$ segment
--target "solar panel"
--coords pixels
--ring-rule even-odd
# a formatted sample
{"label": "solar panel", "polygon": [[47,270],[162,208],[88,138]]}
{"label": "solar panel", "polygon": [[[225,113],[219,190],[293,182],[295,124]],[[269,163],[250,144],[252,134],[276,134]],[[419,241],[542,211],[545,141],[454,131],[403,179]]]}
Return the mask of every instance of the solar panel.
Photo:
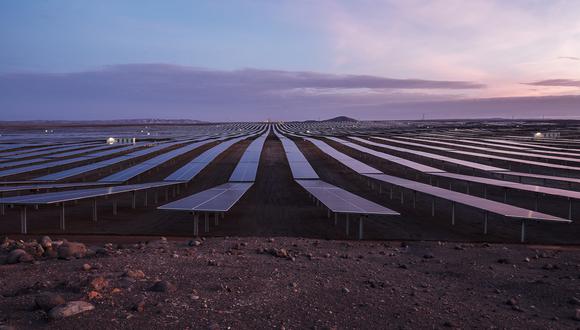
{"label": "solar panel", "polygon": [[99,180],[102,182],[125,182],[172,159],[189,152],[203,145],[213,142],[214,141],[209,141],[197,142],[189,144],[185,146],[165,153],[152,158],[121,171],[115,173]]}
{"label": "solar panel", "polygon": [[370,201],[340,188],[320,180],[295,180],[300,185],[334,213],[361,214],[394,215],[400,215],[399,213],[376,203]]}
{"label": "solar panel", "polygon": [[150,183],[103,187],[99,188],[72,190],[37,194],[0,198],[0,204],[28,205],[41,204],[52,204],[98,197],[142,190],[167,186],[177,184],[177,182],[154,182]]}
{"label": "solar panel", "polygon": [[368,174],[366,176],[383,182],[402,187],[429,195],[472,207],[503,216],[511,218],[559,222],[571,222],[568,220],[538,212],[529,210],[506,204],[482,198],[453,191],[437,187],[398,177],[391,176],[386,174]]}
{"label": "solar panel", "polygon": [[329,139],[364,153],[366,153],[385,160],[404,166],[423,173],[433,173],[444,172],[443,170],[422,164],[416,162],[392,155],[381,152],[350,142],[338,138],[332,137],[326,137]]}
{"label": "solar panel", "polygon": [[266,135],[263,135],[253,140],[242,156],[240,160],[229,179],[230,182],[251,182],[255,181],[256,176],[259,163],[260,156],[266,139]]}
{"label": "solar panel", "polygon": [[[471,156],[478,158],[494,159],[499,160],[507,161],[513,163],[518,163],[528,165],[532,165],[550,168],[580,171],[580,167],[569,166],[528,160],[520,159],[513,158],[481,153],[464,151],[452,149],[450,149],[446,152],[457,154]],[[377,137],[378,139],[390,142],[395,142],[403,144],[416,145],[417,144],[394,140]],[[422,147],[432,149],[438,149],[431,146],[425,145],[423,143]],[[418,151],[413,151],[413,153],[418,154]],[[366,140],[360,139],[364,142]]]}
{"label": "solar panel", "polygon": [[55,184],[51,183],[47,184],[22,185],[16,186],[0,186],[0,193],[8,192],[27,191],[46,189],[72,188],[90,186],[97,186],[106,185],[107,183],[86,182],[88,183],[69,183]]}
{"label": "solar panel", "polygon": [[249,190],[253,183],[247,182],[240,183],[227,183],[186,197],[159,207],[157,209],[166,210],[191,211],[216,212],[224,212],[229,211],[232,206]]}
{"label": "solar panel", "polygon": [[562,189],[533,185],[487,178],[478,177],[452,173],[437,173],[434,175],[441,177],[478,183],[486,185],[501,187],[537,193],[545,194],[562,197],[576,199],[580,199],[580,192]]}
{"label": "solar panel", "polygon": [[356,141],[362,142],[362,143],[379,147],[386,149],[397,151],[414,155],[436,160],[459,165],[479,170],[492,172],[507,171],[507,169],[477,163],[458,159],[436,154],[424,152],[416,150],[398,147],[370,141],[361,138],[355,137],[348,137]]}

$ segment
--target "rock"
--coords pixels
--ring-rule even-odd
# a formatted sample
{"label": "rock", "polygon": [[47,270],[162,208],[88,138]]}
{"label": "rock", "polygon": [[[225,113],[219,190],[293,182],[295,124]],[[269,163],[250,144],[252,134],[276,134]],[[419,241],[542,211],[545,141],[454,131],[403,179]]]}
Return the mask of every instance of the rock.
{"label": "rock", "polygon": [[15,249],[10,252],[6,260],[6,263],[11,264],[15,264],[21,262],[30,262],[34,260],[32,256],[25,251],[21,249]]}
{"label": "rock", "polygon": [[95,308],[92,304],[82,301],[72,301],[63,305],[57,306],[50,310],[48,316],[52,319],[60,319],[72,316],[81,313],[92,310]]}
{"label": "rock", "polygon": [[445,321],[443,324],[444,327],[455,328],[458,326],[453,322],[451,321]]}
{"label": "rock", "polygon": [[128,269],[123,275],[123,276],[135,279],[144,279],[145,277],[145,275],[143,271],[141,270],[134,270]]}
{"label": "rock", "polygon": [[97,291],[100,291],[107,287],[109,284],[108,280],[101,276],[93,278],[88,285],[93,289]]}
{"label": "rock", "polygon": [[46,250],[47,249],[51,249],[53,244],[51,238],[48,236],[43,236],[40,241],[40,245]]}
{"label": "rock", "polygon": [[145,304],[146,304],[145,300],[141,300],[133,304],[132,308],[131,308],[132,310],[140,313],[144,311],[145,309]]}
{"label": "rock", "polygon": [[288,258],[290,257],[287,250],[282,248],[283,249],[279,249],[273,248],[269,250],[269,253],[274,256],[282,258]]}
{"label": "rock", "polygon": [[50,259],[54,259],[58,258],[58,252],[56,250],[52,249],[46,249],[43,255],[46,258]]}
{"label": "rock", "polygon": [[350,290],[348,288],[344,287],[342,288],[342,292],[346,294],[350,293]]}
{"label": "rock", "polygon": [[33,256],[38,257],[42,256],[44,253],[44,249],[40,244],[35,241],[33,241],[31,242],[25,243],[24,249],[25,251]]}
{"label": "rock", "polygon": [[174,292],[177,290],[176,286],[171,283],[167,281],[161,280],[162,281],[157,281],[150,289],[150,291],[159,292]]}
{"label": "rock", "polygon": [[545,264],[542,268],[545,270],[555,270],[559,268],[557,265],[549,264]]}
{"label": "rock", "polygon": [[506,303],[508,305],[512,306],[516,306],[518,302],[517,301],[515,298],[511,298],[507,300]]}
{"label": "rock", "polygon": [[58,251],[58,257],[62,259],[81,258],[85,256],[87,252],[87,248],[83,243],[73,242],[65,242],[59,246]]}
{"label": "rock", "polygon": [[579,321],[580,321],[580,308],[579,308],[575,310],[574,320]]}
{"label": "rock", "polygon": [[212,259],[213,260],[208,260],[208,266],[218,266],[220,265],[218,261],[217,263],[217,261]]}
{"label": "rock", "polygon": [[580,306],[580,299],[576,298],[577,297],[573,297],[568,300],[569,305],[570,304],[573,305]]}
{"label": "rock", "polygon": [[101,299],[102,297],[102,295],[97,291],[93,291],[95,290],[88,292],[87,297],[90,300],[97,299]]}
{"label": "rock", "polygon": [[36,307],[45,311],[49,311],[53,308],[57,306],[65,304],[65,301],[63,297],[58,294],[50,293],[44,293],[35,297],[35,303]]}
{"label": "rock", "polygon": [[433,259],[434,257],[435,256],[431,253],[425,253],[427,254],[423,255],[423,258],[426,259]]}
{"label": "rock", "polygon": [[497,263],[502,264],[510,264],[510,261],[506,258],[501,258],[497,260]]}
{"label": "rock", "polygon": [[454,249],[457,250],[465,250],[465,248],[461,245],[455,245]]}
{"label": "rock", "polygon": [[528,263],[531,261],[529,257],[527,257],[523,260]]}
{"label": "rock", "polygon": [[92,268],[92,266],[90,264],[86,263],[82,265],[82,270],[87,271],[91,270]]}
{"label": "rock", "polygon": [[203,243],[201,241],[197,240],[190,240],[188,243],[189,246],[199,246]]}

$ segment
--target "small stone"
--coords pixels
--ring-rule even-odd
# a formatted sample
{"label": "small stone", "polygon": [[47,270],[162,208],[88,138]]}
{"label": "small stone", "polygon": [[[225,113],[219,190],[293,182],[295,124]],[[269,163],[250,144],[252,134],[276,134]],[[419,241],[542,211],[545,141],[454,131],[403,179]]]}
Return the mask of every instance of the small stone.
{"label": "small stone", "polygon": [[445,321],[443,324],[444,327],[454,328],[457,327],[452,321]]}
{"label": "small stone", "polygon": [[350,290],[348,288],[344,287],[342,288],[342,292],[346,294],[350,293]]}
{"label": "small stone", "polygon": [[100,291],[107,287],[109,284],[108,280],[101,276],[93,278],[88,285],[93,289],[97,291]]}
{"label": "small stone", "polygon": [[523,260],[528,263],[532,260],[528,257],[527,257]]}
{"label": "small stone", "polygon": [[554,270],[560,268],[556,265],[550,264],[545,264],[542,268],[545,270]]}
{"label": "small stone", "polygon": [[51,238],[48,236],[43,236],[40,241],[40,245],[46,250],[47,249],[51,249],[53,244]]}
{"label": "small stone", "polygon": [[573,297],[568,300],[569,305],[570,304],[573,305],[580,306],[580,299],[576,298],[578,297]]}
{"label": "small stone", "polygon": [[574,320],[579,321],[580,321],[580,308],[579,308],[575,310]]}
{"label": "small stone", "polygon": [[331,254],[330,253],[326,253],[325,256],[325,258],[331,258]]}
{"label": "small stone", "polygon": [[201,241],[197,240],[190,240],[188,243],[189,246],[199,246],[203,243]]}
{"label": "small stone", "polygon": [[517,301],[515,298],[511,298],[507,300],[506,303],[508,305],[512,306],[516,306],[518,302]]}
{"label": "small stone", "polygon": [[123,276],[135,279],[144,279],[145,277],[145,275],[143,271],[138,269],[137,270],[133,270],[129,269],[123,275]]}
{"label": "small stone", "polygon": [[7,257],[6,262],[8,264],[14,264],[22,262],[31,262],[34,260],[32,256],[22,249],[15,249],[10,252]]}
{"label": "small stone", "polygon": [[93,291],[95,290],[88,292],[87,297],[90,300],[97,299],[101,299],[102,297],[102,295],[97,291]]}
{"label": "small stone", "polygon": [[82,265],[82,270],[87,271],[91,270],[92,268],[92,266],[90,264],[86,263]]}
{"label": "small stone", "polygon": [[141,313],[145,310],[145,304],[146,304],[145,300],[141,300],[132,305],[132,310]]}
{"label": "small stone", "polygon": [[59,246],[58,251],[58,258],[64,259],[81,258],[85,256],[87,252],[87,248],[83,243],[69,242],[65,242]]}
{"label": "small stone", "polygon": [[426,259],[433,259],[434,257],[435,256],[431,253],[425,253],[427,254],[423,255],[423,258]]}
{"label": "small stone", "polygon": [[157,281],[150,289],[150,291],[159,292],[174,292],[178,289],[173,284],[167,281]]}
{"label": "small stone", "polygon": [[219,262],[215,261],[217,260],[210,259],[212,260],[208,260],[208,266],[219,266]]}
{"label": "small stone", "polygon": [[35,303],[36,307],[45,311],[48,311],[55,307],[66,303],[63,297],[58,294],[50,293],[43,293],[35,297]]}
{"label": "small stone", "polygon": [[501,258],[497,260],[497,263],[502,264],[510,264],[510,261],[506,258]]}
{"label": "small stone", "polygon": [[63,305],[57,306],[51,309],[48,315],[51,319],[60,319],[88,311],[93,310],[95,307],[91,304],[87,302],[81,301],[72,301]]}

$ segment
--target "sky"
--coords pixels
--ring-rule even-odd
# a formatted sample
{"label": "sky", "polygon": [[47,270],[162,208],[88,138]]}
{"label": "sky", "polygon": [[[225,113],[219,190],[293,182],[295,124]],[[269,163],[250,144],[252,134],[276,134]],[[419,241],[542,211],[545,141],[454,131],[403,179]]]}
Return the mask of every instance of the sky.
{"label": "sky", "polygon": [[361,0],[273,1],[266,0],[196,1],[101,0],[97,1],[55,0],[32,1],[2,0],[0,6],[0,120],[24,120],[164,118],[214,121],[323,119],[343,115],[360,119],[525,118],[580,118],[580,1],[547,0],[464,0],[418,1]]}

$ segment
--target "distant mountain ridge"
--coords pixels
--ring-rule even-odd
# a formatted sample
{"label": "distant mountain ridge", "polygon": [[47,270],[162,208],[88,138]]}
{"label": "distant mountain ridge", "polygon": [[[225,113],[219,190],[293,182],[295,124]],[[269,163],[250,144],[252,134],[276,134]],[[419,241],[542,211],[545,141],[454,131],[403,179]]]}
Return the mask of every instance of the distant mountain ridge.
{"label": "distant mountain ridge", "polygon": [[350,117],[344,116],[337,116],[339,117],[330,118],[332,119],[323,120],[323,122],[355,122],[359,121],[355,119]]}
{"label": "distant mountain ridge", "polygon": [[118,120],[39,120],[17,121],[0,121],[0,126],[38,126],[42,125],[49,126],[85,126],[89,125],[94,126],[104,126],[127,125],[161,125],[165,124],[169,125],[186,124],[204,124],[208,122],[198,120],[186,119],[120,119]]}

